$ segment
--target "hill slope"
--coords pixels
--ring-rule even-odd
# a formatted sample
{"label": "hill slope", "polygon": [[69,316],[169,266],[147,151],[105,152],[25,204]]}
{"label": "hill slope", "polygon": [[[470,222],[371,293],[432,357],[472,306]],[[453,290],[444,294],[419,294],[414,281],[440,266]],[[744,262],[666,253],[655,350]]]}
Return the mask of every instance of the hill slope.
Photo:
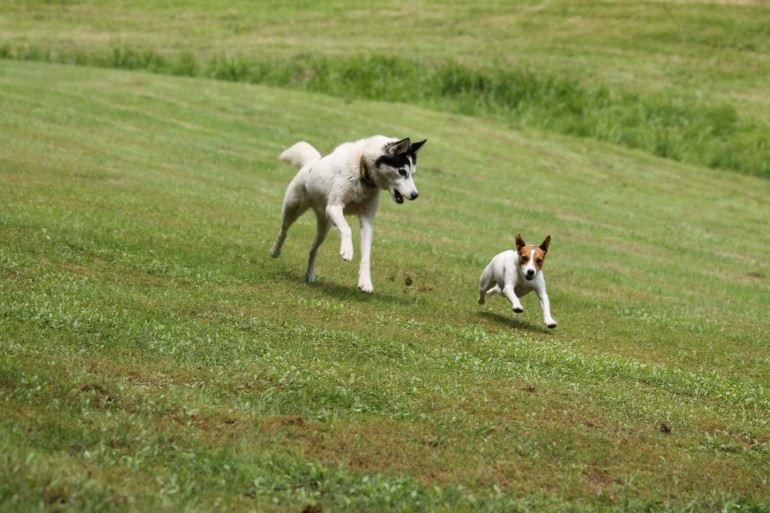
{"label": "hill slope", "polygon": [[[767,180],[683,165],[595,142],[509,128],[498,122],[376,102],[350,101],[243,84],[1,60],[0,232],[0,504],[9,509],[73,507],[81,511],[104,509],[297,510],[316,503],[331,511],[497,511],[514,508],[600,510],[767,508],[770,390],[767,306],[770,302]],[[356,291],[356,267],[337,258],[338,237],[332,232],[318,259],[318,284],[301,282],[313,221],[305,217],[294,227],[280,260],[266,254],[278,226],[281,198],[293,172],[275,158],[290,143],[304,138],[326,153],[341,141],[376,133],[428,139],[416,178],[421,199],[402,206],[384,200],[375,222],[372,297]],[[544,329],[534,297],[524,298],[525,313],[515,317],[502,301],[475,304],[477,278],[490,256],[512,245],[517,230],[529,241],[554,237],[546,269],[557,330]]]}

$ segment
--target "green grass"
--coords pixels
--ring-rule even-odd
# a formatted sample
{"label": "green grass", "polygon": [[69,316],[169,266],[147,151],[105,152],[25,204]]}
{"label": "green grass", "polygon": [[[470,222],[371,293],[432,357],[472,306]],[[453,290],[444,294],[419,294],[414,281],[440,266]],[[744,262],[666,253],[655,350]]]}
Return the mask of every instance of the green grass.
{"label": "green grass", "polygon": [[520,126],[606,141],[677,160],[768,177],[770,173],[770,125],[768,40],[767,6],[757,3],[695,5],[660,2],[519,2],[472,5],[396,4],[378,11],[344,0],[325,3],[323,10],[272,2],[236,2],[223,9],[218,2],[132,2],[119,8],[99,2],[48,3],[26,2],[14,6],[0,22],[0,34],[6,34],[0,57],[113,67],[293,87],[349,98],[408,103],[438,110],[493,117]]}
{"label": "green grass", "polygon": [[[0,63],[0,202],[0,510],[297,511],[318,505],[329,511],[768,511],[770,386],[768,225],[770,181],[679,163],[613,145],[528,129],[513,129],[501,122],[388,102],[352,101],[306,92],[220,81],[6,60]],[[278,228],[280,202],[293,172],[275,157],[293,141],[305,138],[325,153],[344,140],[375,133],[428,138],[416,179],[422,196],[402,207],[384,199],[375,226],[372,297],[357,292],[356,266],[339,260],[335,233],[320,251],[316,285],[301,282],[314,221],[306,216],[292,229],[280,260],[266,253]],[[474,302],[478,276],[490,257],[512,245],[517,230],[528,240],[554,237],[546,268],[557,330],[545,329],[535,297],[524,297],[525,313],[515,316],[499,297],[481,308]]]}
{"label": "green grass", "polygon": [[[12,0],[0,12],[0,418],[0,511],[563,511],[770,511],[770,319],[769,207],[770,9],[763,2],[393,2],[369,5],[343,0],[322,3],[189,0],[107,2]],[[278,228],[281,199],[293,173],[276,155],[301,138],[325,153],[341,142],[377,133],[428,139],[416,177],[421,199],[399,206],[384,197],[375,226],[372,297],[357,292],[357,265],[340,261],[336,232],[321,249],[315,285],[301,281],[315,222],[307,215],[293,227],[280,260],[267,255]],[[530,241],[554,237],[546,267],[556,330],[545,329],[536,297],[524,297],[525,313],[515,316],[499,297],[480,307],[475,301],[478,276],[492,255],[511,247],[516,231]]]}

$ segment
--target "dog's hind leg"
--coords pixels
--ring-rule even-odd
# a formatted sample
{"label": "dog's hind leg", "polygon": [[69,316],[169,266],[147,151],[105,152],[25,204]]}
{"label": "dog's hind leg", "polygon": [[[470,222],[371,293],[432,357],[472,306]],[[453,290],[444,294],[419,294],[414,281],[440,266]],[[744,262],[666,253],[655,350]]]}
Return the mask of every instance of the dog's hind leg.
{"label": "dog's hind leg", "polygon": [[308,265],[304,280],[308,283],[313,283],[315,280],[315,263],[318,250],[324,241],[329,231],[331,224],[324,214],[320,214],[316,212],[317,222],[317,232],[311,247],[308,260]]}
{"label": "dog's hind leg", "polygon": [[371,218],[363,215],[360,218],[360,230],[361,258],[360,262],[358,286],[360,290],[366,293],[373,293],[373,285],[371,280],[370,263],[371,248],[373,235],[373,227]]}
{"label": "dog's hind leg", "polygon": [[480,277],[479,288],[479,295],[477,301],[478,303],[483,305],[485,302],[485,295],[490,294],[501,293],[497,285],[491,286],[494,284],[492,264],[490,264],[485,269]]}
{"label": "dog's hind leg", "polygon": [[502,291],[499,287],[499,286],[496,285],[489,289],[490,290],[482,291],[480,288],[479,295],[480,299],[479,304],[484,304],[484,295],[493,295],[497,294],[500,295],[504,295]]}
{"label": "dog's hind leg", "polygon": [[300,189],[301,185],[294,180],[290,185],[287,191],[282,208],[282,215],[281,228],[273,246],[270,251],[270,255],[274,258],[280,257],[282,246],[286,238],[289,229],[302,213],[306,211],[309,205],[302,190]]}

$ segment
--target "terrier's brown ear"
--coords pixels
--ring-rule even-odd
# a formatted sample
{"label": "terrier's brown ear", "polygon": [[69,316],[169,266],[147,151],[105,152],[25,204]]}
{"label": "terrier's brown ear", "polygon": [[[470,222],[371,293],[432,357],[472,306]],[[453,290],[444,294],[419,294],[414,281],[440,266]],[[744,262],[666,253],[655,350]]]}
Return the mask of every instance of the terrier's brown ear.
{"label": "terrier's brown ear", "polygon": [[545,252],[547,252],[551,240],[551,236],[549,234],[539,247]]}
{"label": "terrier's brown ear", "polygon": [[517,233],[515,237],[515,241],[517,249],[517,252],[520,252],[522,248],[526,246],[526,244],[521,237],[520,233]]}

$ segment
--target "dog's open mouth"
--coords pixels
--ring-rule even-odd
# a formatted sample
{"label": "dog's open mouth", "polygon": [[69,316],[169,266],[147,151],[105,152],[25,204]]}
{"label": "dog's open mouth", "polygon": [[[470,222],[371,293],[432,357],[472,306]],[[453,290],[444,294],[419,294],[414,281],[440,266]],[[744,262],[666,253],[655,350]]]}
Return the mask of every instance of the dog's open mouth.
{"label": "dog's open mouth", "polygon": [[393,199],[399,204],[403,204],[404,202],[404,198],[402,194],[396,189],[393,189]]}

